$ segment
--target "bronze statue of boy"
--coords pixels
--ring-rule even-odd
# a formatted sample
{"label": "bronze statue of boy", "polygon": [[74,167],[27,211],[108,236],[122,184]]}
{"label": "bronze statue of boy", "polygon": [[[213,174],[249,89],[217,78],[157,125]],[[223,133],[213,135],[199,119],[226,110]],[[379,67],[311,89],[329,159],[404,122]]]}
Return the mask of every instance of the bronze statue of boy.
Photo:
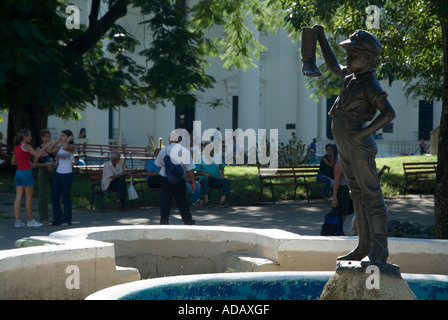
{"label": "bronze statue of boy", "polygon": [[[382,89],[374,74],[374,69],[378,67],[380,63],[379,57],[382,50],[382,45],[374,35],[366,31],[357,30],[348,39],[338,44],[347,50],[346,67],[340,66],[325,36],[323,26],[316,25],[311,28],[317,35],[324,59],[329,69],[337,76],[343,80],[343,86],[337,99],[329,112],[332,119],[332,131],[347,181],[351,191],[359,233],[359,242],[357,247],[346,255],[336,258],[340,260],[358,260],[363,265],[386,263],[388,255],[387,234],[387,210],[378,177],[375,159],[377,151],[377,147],[372,135],[395,118],[395,113],[387,98],[387,94]],[[378,110],[380,114],[375,118]]]}

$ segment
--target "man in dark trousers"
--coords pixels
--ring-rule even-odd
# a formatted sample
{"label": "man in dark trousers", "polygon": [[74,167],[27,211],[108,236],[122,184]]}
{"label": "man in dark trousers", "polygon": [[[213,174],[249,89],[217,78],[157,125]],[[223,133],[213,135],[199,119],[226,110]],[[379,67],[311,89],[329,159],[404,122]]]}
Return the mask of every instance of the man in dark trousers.
{"label": "man in dark trousers", "polygon": [[[194,181],[194,171],[195,167],[189,150],[183,147],[180,143],[181,137],[176,133],[172,133],[170,136],[170,145],[160,150],[159,154],[155,161],[155,165],[161,168],[159,173],[161,176],[161,206],[160,211],[161,215],[160,222],[161,225],[168,225],[172,199],[174,198],[177,204],[183,221],[185,225],[194,225],[195,221],[192,217],[186,195],[186,186],[185,179],[183,178],[177,182],[170,182],[167,177],[166,168],[166,156],[169,156],[173,163],[181,165],[184,172],[188,174],[190,181]],[[192,193],[194,193],[196,189],[194,182],[191,186]]]}
{"label": "man in dark trousers", "polygon": [[337,99],[329,112],[332,122],[332,132],[337,146],[343,169],[351,192],[359,233],[359,244],[354,250],[345,255],[337,258],[340,260],[358,260],[363,265],[386,263],[388,255],[387,234],[387,210],[378,177],[375,158],[377,151],[377,147],[372,135],[395,118],[395,113],[375,76],[374,69],[380,65],[379,57],[382,50],[382,45],[374,35],[359,29],[339,45],[347,50],[346,67],[340,66],[325,36],[322,26],[317,25],[313,27],[316,31],[325,61],[329,69],[337,76],[343,80],[343,86]]}

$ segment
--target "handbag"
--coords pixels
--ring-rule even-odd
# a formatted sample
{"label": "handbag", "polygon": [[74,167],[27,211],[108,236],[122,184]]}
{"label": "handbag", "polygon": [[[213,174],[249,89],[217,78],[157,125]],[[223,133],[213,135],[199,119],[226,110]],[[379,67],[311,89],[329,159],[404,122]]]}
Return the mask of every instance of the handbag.
{"label": "handbag", "polygon": [[131,177],[130,184],[128,190],[128,196],[129,200],[134,200],[138,198],[138,194],[133,185],[133,177]]}
{"label": "handbag", "polygon": [[321,236],[342,236],[343,234],[342,229],[342,221],[340,216],[336,210],[336,208],[332,208],[330,212],[331,213],[326,214],[324,218],[324,222],[321,229]]}

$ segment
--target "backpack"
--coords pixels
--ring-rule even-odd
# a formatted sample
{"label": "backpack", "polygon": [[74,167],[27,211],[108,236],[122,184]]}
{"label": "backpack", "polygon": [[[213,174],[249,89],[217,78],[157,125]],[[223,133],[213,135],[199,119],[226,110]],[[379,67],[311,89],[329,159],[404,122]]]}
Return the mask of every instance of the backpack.
{"label": "backpack", "polygon": [[342,234],[342,222],[341,218],[337,212],[333,207],[330,213],[329,213],[325,215],[324,222],[322,226],[321,232],[321,236],[341,236]]}
{"label": "backpack", "polygon": [[165,170],[166,176],[169,182],[174,183],[178,183],[182,180],[184,175],[184,171],[182,165],[180,164],[174,164],[171,160],[170,156],[166,154],[165,159]]}

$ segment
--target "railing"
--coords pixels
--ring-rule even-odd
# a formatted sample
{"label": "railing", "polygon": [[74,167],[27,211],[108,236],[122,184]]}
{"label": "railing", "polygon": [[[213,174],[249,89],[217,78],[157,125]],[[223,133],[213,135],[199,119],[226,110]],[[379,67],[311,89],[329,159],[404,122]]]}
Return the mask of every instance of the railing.
{"label": "railing", "polygon": [[[378,150],[377,157],[392,157],[404,155],[420,155],[419,141],[403,141],[399,142],[395,141],[388,141],[377,139],[375,141],[377,145]],[[334,141],[328,140],[319,140],[317,143],[317,155],[321,156],[325,155],[325,145],[329,143],[334,143]],[[429,146],[429,141],[425,141],[428,146]]]}

